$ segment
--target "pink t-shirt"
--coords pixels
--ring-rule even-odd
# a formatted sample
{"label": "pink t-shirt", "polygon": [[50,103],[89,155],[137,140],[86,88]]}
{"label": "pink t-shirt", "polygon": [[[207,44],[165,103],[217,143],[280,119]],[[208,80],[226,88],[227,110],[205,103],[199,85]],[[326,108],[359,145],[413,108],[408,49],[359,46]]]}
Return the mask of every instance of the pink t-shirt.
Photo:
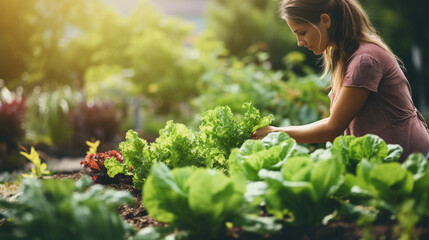
{"label": "pink t-shirt", "polygon": [[[343,84],[346,87],[362,87],[371,91],[369,97],[361,110],[349,125],[345,131],[345,135],[353,135],[358,137],[367,134],[374,134],[379,136],[385,140],[388,144],[398,144],[402,146],[404,151],[400,160],[402,163],[410,153],[420,152],[426,155],[429,150],[429,131],[423,118],[414,106],[411,95],[411,91],[409,83],[399,66],[395,58],[383,49],[375,44],[363,42],[349,60]],[[335,102],[335,96],[331,95],[331,107]]]}

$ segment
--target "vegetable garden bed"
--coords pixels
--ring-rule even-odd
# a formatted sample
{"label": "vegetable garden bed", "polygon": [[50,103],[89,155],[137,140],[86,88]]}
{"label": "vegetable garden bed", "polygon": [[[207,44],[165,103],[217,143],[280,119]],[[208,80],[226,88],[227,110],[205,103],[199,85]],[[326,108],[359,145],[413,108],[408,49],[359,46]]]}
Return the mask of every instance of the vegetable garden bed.
{"label": "vegetable garden bed", "polygon": [[[222,239],[228,240],[239,239],[247,240],[278,239],[290,239],[323,240],[327,239],[332,240],[383,239],[400,239],[398,232],[397,222],[386,218],[367,226],[360,226],[353,222],[344,221],[333,221],[326,225],[317,227],[311,226],[289,227],[284,228],[276,234],[254,234],[247,232],[240,228],[234,228],[228,229]],[[148,227],[166,226],[167,224],[161,223],[151,217],[146,210],[141,202],[142,194],[140,190],[135,189],[130,178],[114,182],[101,182],[102,185],[120,191],[127,191],[131,193],[135,201],[135,205],[122,205],[116,210],[122,218],[139,230]],[[429,239],[429,222],[422,222],[415,228],[416,239]],[[56,174],[48,178],[59,179],[68,179],[79,180],[85,173],[84,169],[83,171]],[[261,210],[261,215],[266,215],[265,211]]]}
{"label": "vegetable garden bed", "polygon": [[398,162],[403,150],[399,145],[386,144],[379,136],[367,135],[362,137],[340,136],[326,146],[310,152],[305,146],[299,145],[285,133],[271,133],[261,140],[248,139],[255,129],[270,123],[270,117],[261,117],[258,111],[249,104],[244,104],[245,113],[238,121],[227,107],[219,107],[203,114],[199,131],[195,132],[183,125],[170,122],[160,132],[160,137],[150,144],[131,130],[127,132],[125,141],[119,144],[120,151],[96,152],[97,142],[91,143],[87,156],[80,163],[85,169],[77,173],[52,175],[44,180],[30,179],[47,173],[46,165],[42,164],[34,149],[26,156],[36,165],[22,182],[22,193],[5,200],[0,198],[0,237],[23,239],[55,239],[66,236],[70,239],[126,239],[130,240],[193,239],[385,239],[429,239],[429,162],[422,154],[411,154],[402,164]]}

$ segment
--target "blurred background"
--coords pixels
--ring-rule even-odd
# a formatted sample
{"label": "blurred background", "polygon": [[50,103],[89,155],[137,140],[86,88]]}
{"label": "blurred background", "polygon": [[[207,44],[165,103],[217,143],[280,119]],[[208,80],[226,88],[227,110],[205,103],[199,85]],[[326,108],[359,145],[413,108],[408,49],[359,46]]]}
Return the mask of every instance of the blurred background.
{"label": "blurred background", "polygon": [[[200,114],[219,105],[228,105],[235,113],[240,113],[242,103],[251,101],[263,114],[275,114],[275,125],[305,124],[328,116],[329,102],[327,95],[328,79],[320,79],[320,61],[308,50],[297,47],[295,36],[278,16],[278,0],[66,0],[0,0],[0,171],[9,171],[22,168],[26,160],[19,154],[20,146],[37,148],[43,159],[86,156],[86,140],[101,140],[99,151],[115,150],[128,129],[135,129],[146,140],[153,141],[169,119],[197,128]],[[378,0],[361,0],[379,33],[403,61],[407,69],[405,73],[411,83],[415,104],[428,120],[429,78],[429,20],[422,1]]]}

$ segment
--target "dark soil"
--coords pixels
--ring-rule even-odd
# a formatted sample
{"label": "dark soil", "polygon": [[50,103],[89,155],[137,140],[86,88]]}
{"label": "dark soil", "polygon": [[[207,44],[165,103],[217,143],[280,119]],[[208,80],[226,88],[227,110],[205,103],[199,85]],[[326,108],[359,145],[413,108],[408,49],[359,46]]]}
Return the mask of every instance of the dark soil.
{"label": "dark soil", "polygon": [[[278,240],[282,239],[301,240],[346,240],[369,239],[383,239],[387,240],[400,238],[397,233],[395,222],[386,219],[375,223],[369,227],[358,226],[354,223],[343,221],[334,221],[325,226],[313,227],[284,227],[279,233],[270,235],[264,235],[249,233],[240,228],[229,229],[225,234],[223,239],[230,240],[240,239],[251,240],[260,240],[267,239]],[[101,179],[98,182],[108,188],[130,192],[134,198],[136,204],[132,206],[125,205],[118,208],[118,213],[123,217],[125,221],[133,225],[136,229],[140,229],[151,226],[166,226],[166,224],[159,222],[149,216],[141,201],[142,197],[142,192],[134,188],[132,183],[132,179],[128,177],[120,177],[113,180]],[[425,222],[417,226],[414,239],[419,239],[424,240],[429,239],[429,223]],[[82,170],[78,172],[64,173],[58,173],[48,178],[63,179],[70,178],[76,180],[80,179],[85,172]]]}

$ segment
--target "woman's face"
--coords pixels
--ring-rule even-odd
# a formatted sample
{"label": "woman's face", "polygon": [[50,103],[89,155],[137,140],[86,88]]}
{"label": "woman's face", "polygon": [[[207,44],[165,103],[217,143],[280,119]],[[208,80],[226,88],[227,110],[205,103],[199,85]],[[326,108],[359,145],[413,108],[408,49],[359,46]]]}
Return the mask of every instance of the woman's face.
{"label": "woman's face", "polygon": [[332,45],[328,34],[328,30],[330,26],[330,17],[326,14],[322,14],[321,19],[318,23],[314,25],[309,23],[298,23],[295,21],[290,19],[286,19],[287,23],[292,31],[296,34],[297,38],[298,46],[303,46],[312,51],[316,55],[320,55],[325,51],[328,46]]}

